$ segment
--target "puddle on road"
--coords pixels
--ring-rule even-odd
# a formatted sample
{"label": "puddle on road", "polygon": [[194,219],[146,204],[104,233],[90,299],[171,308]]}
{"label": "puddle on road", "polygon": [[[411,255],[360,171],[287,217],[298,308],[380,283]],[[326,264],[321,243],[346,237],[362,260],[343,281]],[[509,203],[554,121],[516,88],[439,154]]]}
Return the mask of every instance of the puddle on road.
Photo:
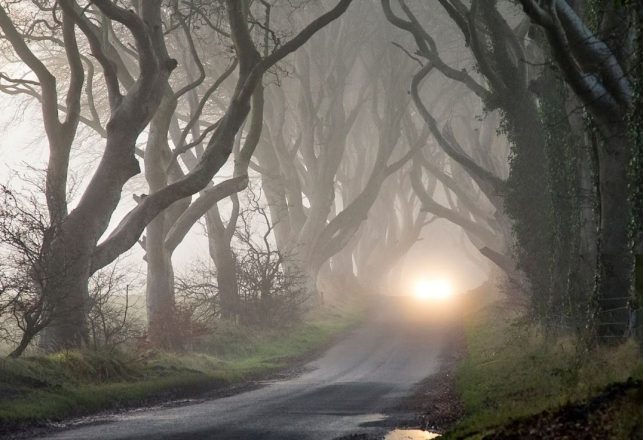
{"label": "puddle on road", "polygon": [[384,440],[427,440],[437,438],[441,435],[427,431],[414,429],[397,429],[392,431],[387,434]]}

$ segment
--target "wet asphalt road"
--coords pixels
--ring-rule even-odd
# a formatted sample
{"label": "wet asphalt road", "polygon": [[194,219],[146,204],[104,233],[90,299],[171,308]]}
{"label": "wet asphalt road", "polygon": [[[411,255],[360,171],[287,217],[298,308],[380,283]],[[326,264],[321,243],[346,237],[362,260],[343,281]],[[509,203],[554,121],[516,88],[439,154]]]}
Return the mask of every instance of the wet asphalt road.
{"label": "wet asphalt road", "polygon": [[437,370],[445,332],[439,325],[427,324],[431,319],[408,320],[396,307],[387,304],[378,308],[367,322],[331,348],[318,359],[308,364],[304,374],[291,379],[266,383],[263,387],[231,396],[182,406],[138,410],[109,417],[101,422],[57,432],[40,438],[97,440],[102,439],[203,439],[284,440],[331,439],[357,432],[381,432],[387,415],[411,389],[413,385]]}

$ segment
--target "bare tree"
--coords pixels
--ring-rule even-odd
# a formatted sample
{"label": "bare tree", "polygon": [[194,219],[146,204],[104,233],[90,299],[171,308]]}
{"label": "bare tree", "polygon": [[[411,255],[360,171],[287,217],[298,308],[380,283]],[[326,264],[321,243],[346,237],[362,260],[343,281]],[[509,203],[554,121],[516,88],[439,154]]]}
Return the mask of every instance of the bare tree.
{"label": "bare tree", "polygon": [[38,278],[38,273],[34,270],[42,264],[42,245],[49,222],[41,203],[35,195],[17,193],[2,185],[1,192],[2,208],[0,208],[0,250],[2,262],[0,266],[0,338],[16,346],[8,356],[17,358],[27,349],[39,332],[49,324],[54,315],[53,311],[44,300],[42,293],[42,287],[46,280]]}
{"label": "bare tree", "polygon": [[[395,288],[400,287],[388,282],[393,270],[406,254],[419,239],[424,228],[438,217],[427,219],[428,213],[423,210],[419,200],[410,184],[407,166],[393,176],[384,184],[367,220],[364,224],[352,254],[350,263],[352,268],[354,258],[360,284],[370,291],[385,291],[388,287]],[[339,260],[337,264],[348,264],[348,260]],[[333,257],[332,264],[336,263]]]}
{"label": "bare tree", "polygon": [[[490,138],[486,138],[487,145],[480,145],[480,136],[469,136],[469,141],[475,142],[474,148],[467,149],[463,147],[448,124],[443,128],[439,127],[438,120],[429,110],[421,95],[421,83],[434,71],[439,71],[447,78],[462,84],[486,103],[486,111],[492,112],[498,104],[492,93],[515,93],[509,90],[509,86],[496,83],[491,91],[486,88],[473,76],[464,69],[458,70],[444,62],[434,39],[421,24],[416,15],[404,1],[398,2],[405,19],[395,14],[389,0],[383,0],[382,5],[387,19],[395,26],[411,34],[417,47],[417,54],[426,60],[411,81],[411,93],[415,105],[438,145],[450,159],[465,170],[493,207],[497,217],[491,229],[477,224],[465,216],[454,212],[431,201],[416,178],[414,186],[423,199],[425,208],[434,214],[447,218],[468,230],[476,230],[474,243],[484,254],[512,276],[515,272],[515,265],[506,263],[512,259],[507,256],[510,246],[509,240],[489,240],[494,234],[493,229],[508,237],[511,229],[509,219],[505,217],[504,196],[507,184],[501,176],[503,171],[493,161],[494,154]],[[424,161],[423,165],[439,176],[444,183],[459,194],[458,200],[466,201],[473,196],[466,196],[467,192],[475,191],[474,187],[469,187],[464,193],[454,186],[455,181],[439,171],[430,161]],[[475,54],[483,60],[487,59],[480,42],[480,50]],[[464,17],[456,16],[462,18],[457,23],[467,29],[476,24],[463,24]],[[418,177],[420,168],[416,167],[414,176]],[[461,7],[456,13],[461,15],[465,13]],[[469,30],[465,40],[470,41]],[[485,232],[480,228],[486,228]]]}
{"label": "bare tree", "polygon": [[[389,0],[383,0],[382,4],[385,14],[390,22],[413,37],[416,55],[422,66],[413,79],[411,85],[414,102],[438,144],[449,157],[464,168],[494,207],[496,212],[495,227],[508,239],[510,230],[517,246],[511,246],[509,240],[505,240],[505,250],[483,245],[480,250],[504,269],[515,268],[514,258],[529,282],[528,286],[535,299],[544,292],[547,297],[551,292],[549,268],[550,244],[540,239],[534,232],[548,223],[553,207],[553,190],[543,176],[547,176],[549,163],[546,153],[546,130],[542,120],[537,97],[532,91],[531,86],[539,73],[538,60],[527,58],[537,52],[525,37],[529,27],[524,20],[512,27],[500,11],[511,7],[506,3],[473,0],[469,6],[458,0],[440,0],[440,6],[464,38],[464,43],[475,59],[476,66],[458,69],[443,60],[438,43],[419,17],[427,17],[427,5],[415,3],[412,9],[406,0],[397,1],[399,12],[394,11]],[[511,146],[510,173],[506,179],[495,171],[492,163],[464,148],[448,126],[442,128],[437,125],[437,119],[423,102],[419,86],[431,71],[439,71],[443,76],[463,85],[483,103],[485,112],[500,111],[499,129],[506,133]],[[483,148],[491,148],[478,142],[472,144]],[[509,255],[509,250],[515,250],[515,255]]]}
{"label": "bare tree", "polygon": [[[239,60],[239,75],[234,95],[221,122],[214,132],[197,167],[183,177],[148,196],[131,211],[109,237],[99,243],[119,202],[123,185],[141,171],[136,156],[136,140],[154,115],[161,101],[170,74],[178,62],[169,58],[165,49],[161,17],[161,1],[142,1],[135,10],[128,10],[108,1],[93,1],[101,14],[100,25],[88,17],[89,10],[70,0],[57,2],[62,12],[61,30],[70,69],[70,80],[66,98],[66,118],[60,122],[58,106],[59,93],[56,87],[56,78],[34,52],[13,22],[5,6],[0,7],[0,27],[15,52],[36,76],[42,95],[42,114],[50,149],[46,195],[51,225],[43,246],[43,265],[39,269],[45,274],[54,274],[43,287],[43,296],[57,311],[43,338],[44,345],[50,349],[79,346],[86,331],[85,320],[88,278],[92,273],[110,263],[135,244],[146,226],[161,212],[175,202],[193,194],[204,188],[229,157],[235,137],[250,109],[250,101],[264,72],[281,59],[302,45],[318,30],[343,13],[351,2],[342,0],[332,9],[315,20],[299,34],[266,58],[260,58],[249,36],[243,2],[227,1],[226,6],[230,31]],[[70,151],[78,127],[85,72],[76,36],[77,27],[85,37],[93,55],[101,65],[109,100],[110,118],[106,125],[106,146],[100,162],[77,205],[68,212],[66,190]],[[138,75],[132,86],[122,93],[122,81],[118,76],[119,65],[108,42],[102,38],[104,27],[116,22],[126,28],[134,40]],[[223,188],[248,179],[242,174],[227,182]],[[50,8],[53,22],[57,22],[58,7]]]}
{"label": "bare tree", "polygon": [[[343,256],[345,262],[352,261],[347,245],[353,244],[385,180],[400,169],[421,146],[404,144],[400,136],[400,122],[410,102],[397,78],[411,72],[412,66],[404,55],[385,45],[371,51],[358,52],[364,38],[376,38],[369,30],[375,29],[381,18],[374,15],[369,7],[365,7],[337,24],[336,32],[352,42],[348,46],[329,36],[297,54],[294,65],[293,79],[285,79],[281,88],[272,90],[268,102],[271,107],[266,124],[266,142],[258,147],[255,169],[261,173],[279,248],[292,255],[300,271],[307,274],[309,289],[316,291],[319,283],[331,286],[336,283],[325,278],[333,272],[340,277],[355,279],[351,264],[343,264],[344,275],[337,273],[338,259]],[[348,88],[354,82],[365,84],[359,88]],[[328,260],[334,257],[336,261],[333,270]],[[373,145],[377,145],[376,154],[371,153]]]}

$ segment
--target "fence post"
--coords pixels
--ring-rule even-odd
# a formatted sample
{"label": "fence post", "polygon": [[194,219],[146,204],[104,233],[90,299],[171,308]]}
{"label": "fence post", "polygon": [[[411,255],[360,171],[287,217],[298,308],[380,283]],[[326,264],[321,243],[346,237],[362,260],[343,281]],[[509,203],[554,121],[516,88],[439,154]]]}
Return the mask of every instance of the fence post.
{"label": "fence post", "polygon": [[634,320],[633,327],[634,325],[634,334],[639,344],[639,349],[643,354],[643,255],[638,253],[635,257],[635,269],[634,284],[635,290],[634,294],[633,315],[632,319]]}

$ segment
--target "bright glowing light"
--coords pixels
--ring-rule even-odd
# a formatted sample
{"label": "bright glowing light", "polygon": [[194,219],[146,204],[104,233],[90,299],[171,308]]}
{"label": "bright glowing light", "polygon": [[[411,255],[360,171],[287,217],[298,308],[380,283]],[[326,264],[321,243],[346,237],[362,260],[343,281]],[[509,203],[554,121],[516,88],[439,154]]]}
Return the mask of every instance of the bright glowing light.
{"label": "bright glowing light", "polygon": [[449,281],[444,279],[433,279],[431,280],[420,280],[415,284],[414,293],[415,297],[422,299],[432,299],[443,300],[453,296],[453,287]]}

